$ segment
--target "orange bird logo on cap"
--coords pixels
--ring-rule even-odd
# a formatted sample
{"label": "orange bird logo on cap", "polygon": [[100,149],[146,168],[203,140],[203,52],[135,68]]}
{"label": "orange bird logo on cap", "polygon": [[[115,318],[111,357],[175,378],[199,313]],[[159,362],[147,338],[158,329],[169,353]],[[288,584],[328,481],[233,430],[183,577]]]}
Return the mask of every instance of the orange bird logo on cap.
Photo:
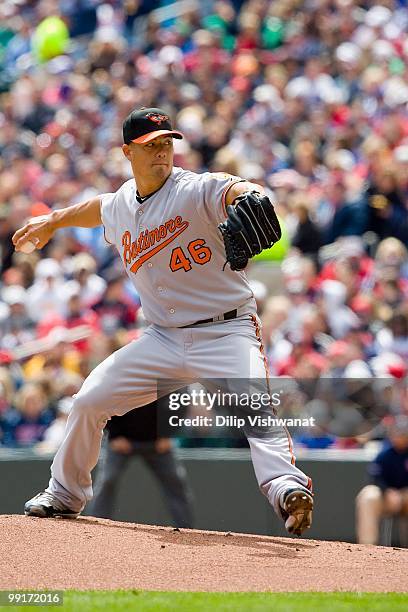
{"label": "orange bird logo on cap", "polygon": [[170,120],[169,119],[169,117],[165,115],[160,114],[148,113],[150,114],[146,115],[149,119],[160,125],[162,122]]}

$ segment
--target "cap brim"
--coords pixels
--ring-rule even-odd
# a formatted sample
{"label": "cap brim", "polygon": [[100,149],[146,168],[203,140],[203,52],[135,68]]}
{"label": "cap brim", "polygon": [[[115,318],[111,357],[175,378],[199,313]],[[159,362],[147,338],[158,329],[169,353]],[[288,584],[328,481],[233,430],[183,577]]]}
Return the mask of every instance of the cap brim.
{"label": "cap brim", "polygon": [[160,136],[164,136],[169,135],[173,137],[173,138],[182,139],[183,135],[179,132],[171,130],[159,130],[157,131],[151,132],[131,141],[132,142],[138,144],[143,144],[147,143],[156,138]]}

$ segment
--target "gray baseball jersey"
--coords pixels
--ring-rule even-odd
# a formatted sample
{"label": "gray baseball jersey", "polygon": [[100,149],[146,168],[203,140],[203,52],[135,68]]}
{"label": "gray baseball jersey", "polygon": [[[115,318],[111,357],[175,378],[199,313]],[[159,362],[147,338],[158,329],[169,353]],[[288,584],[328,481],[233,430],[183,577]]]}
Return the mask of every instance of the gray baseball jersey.
{"label": "gray baseball jersey", "polygon": [[128,275],[139,294],[144,314],[148,321],[164,327],[178,327],[219,315],[247,304],[249,313],[255,311],[254,299],[245,272],[233,272],[227,265],[222,272],[225,261],[225,253],[222,238],[216,226],[226,218],[225,197],[229,187],[243,179],[226,174],[205,172],[200,174],[174,167],[171,175],[159,190],[141,202],[136,199],[136,185],[134,179],[128,181],[115,193],[101,195],[101,213],[107,241],[116,246]]}

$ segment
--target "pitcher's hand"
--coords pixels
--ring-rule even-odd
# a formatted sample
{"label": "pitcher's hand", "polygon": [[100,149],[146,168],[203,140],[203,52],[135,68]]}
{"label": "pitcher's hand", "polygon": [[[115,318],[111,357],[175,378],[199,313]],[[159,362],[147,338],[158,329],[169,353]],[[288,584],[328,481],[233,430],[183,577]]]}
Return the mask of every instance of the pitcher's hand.
{"label": "pitcher's hand", "polygon": [[15,232],[12,238],[12,241],[16,251],[21,250],[22,245],[29,241],[30,241],[34,244],[36,249],[42,249],[49,241],[54,236],[55,228],[51,220],[51,215],[43,215],[31,219],[20,229]]}

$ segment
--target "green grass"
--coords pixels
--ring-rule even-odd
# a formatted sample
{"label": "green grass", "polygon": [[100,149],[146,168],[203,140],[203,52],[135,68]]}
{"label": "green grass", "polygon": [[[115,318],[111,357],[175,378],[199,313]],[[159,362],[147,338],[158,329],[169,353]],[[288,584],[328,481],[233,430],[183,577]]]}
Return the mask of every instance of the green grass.
{"label": "green grass", "polygon": [[319,610],[333,612],[339,612],[353,610],[366,610],[372,612],[408,610],[408,595],[392,593],[388,594],[366,593],[224,593],[201,593],[130,591],[68,591],[64,592],[64,606],[48,606],[0,607],[1,610],[13,610],[39,612],[47,610],[51,612],[91,612],[99,610],[107,610],[111,612],[118,612],[124,610],[148,612],[249,612],[305,612]]}

